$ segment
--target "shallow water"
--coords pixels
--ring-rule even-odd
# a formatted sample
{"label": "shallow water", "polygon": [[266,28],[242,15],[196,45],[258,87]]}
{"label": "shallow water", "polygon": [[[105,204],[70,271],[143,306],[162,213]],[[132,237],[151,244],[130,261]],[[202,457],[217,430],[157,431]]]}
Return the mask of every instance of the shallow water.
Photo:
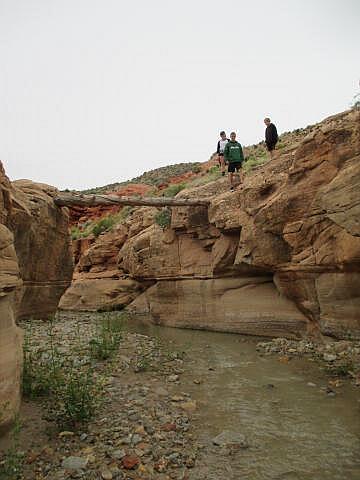
{"label": "shallow water", "polygon": [[[261,480],[360,480],[360,389],[347,382],[336,390],[336,397],[329,397],[321,387],[327,387],[329,378],[320,370],[318,365],[306,359],[294,359],[285,364],[280,363],[277,356],[262,356],[256,350],[256,344],[259,340],[232,334],[226,334],[151,326],[131,320],[129,324],[129,330],[159,337],[172,350],[186,352],[191,366],[181,377],[179,392],[189,392],[199,406],[193,422],[196,435],[205,447],[190,478],[198,480],[240,479]],[[230,456],[228,451],[212,445],[212,438],[225,430],[245,434],[250,446],[248,449],[242,449]],[[198,386],[193,381],[202,381]],[[308,386],[309,381],[317,386]]]}

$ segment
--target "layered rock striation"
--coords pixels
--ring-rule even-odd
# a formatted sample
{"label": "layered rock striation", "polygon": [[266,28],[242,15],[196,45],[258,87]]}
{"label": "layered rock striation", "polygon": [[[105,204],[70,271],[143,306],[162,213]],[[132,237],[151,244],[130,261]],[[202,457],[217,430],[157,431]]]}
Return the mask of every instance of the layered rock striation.
{"label": "layered rock striation", "polygon": [[33,316],[41,318],[55,312],[61,295],[70,284],[73,268],[68,229],[68,212],[55,206],[53,199],[57,192],[55,188],[27,181],[9,182],[0,161],[0,262],[1,266],[0,285],[0,427],[8,424],[17,410],[20,400],[20,381],[22,358],[22,333],[15,323],[16,318]]}
{"label": "layered rock striation", "polygon": [[134,300],[150,284],[146,282],[141,283],[127,274],[123,268],[123,261],[119,258],[119,254],[124,244],[132,237],[153,224],[157,209],[153,208],[143,207],[134,210],[123,223],[117,225],[110,231],[103,234],[96,238],[83,238],[73,241],[73,255],[79,259],[75,269],[71,286],[65,293],[60,301],[59,308],[63,310],[98,311],[115,310],[121,310]]}

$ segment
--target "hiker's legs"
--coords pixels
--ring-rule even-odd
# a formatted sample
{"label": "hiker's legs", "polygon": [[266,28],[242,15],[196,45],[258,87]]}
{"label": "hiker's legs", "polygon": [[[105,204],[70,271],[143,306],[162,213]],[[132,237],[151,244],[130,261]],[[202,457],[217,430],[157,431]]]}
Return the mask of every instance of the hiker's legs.
{"label": "hiker's legs", "polygon": [[225,160],[223,155],[219,155],[218,157],[219,165],[221,172],[224,177],[225,174]]}
{"label": "hiker's legs", "polygon": [[267,145],[267,147],[270,161],[272,159],[274,155],[275,145]]}
{"label": "hiker's legs", "polygon": [[233,177],[234,173],[231,171],[230,173],[229,171],[229,175],[230,187],[232,188],[234,186],[233,183]]}

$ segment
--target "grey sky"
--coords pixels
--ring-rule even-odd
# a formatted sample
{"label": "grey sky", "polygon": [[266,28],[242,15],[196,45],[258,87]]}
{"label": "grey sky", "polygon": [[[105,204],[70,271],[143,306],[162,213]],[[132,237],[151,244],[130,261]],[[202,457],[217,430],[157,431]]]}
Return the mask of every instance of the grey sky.
{"label": "grey sky", "polygon": [[264,132],[263,117],[270,116],[281,132],[314,123],[331,114],[347,109],[357,91],[360,74],[360,2],[356,0],[279,1],[147,0],[132,1],[112,0],[0,0],[0,156],[11,179],[28,178],[64,188],[83,188],[102,185],[131,178],[147,170],[172,163],[207,160],[215,148],[220,130],[237,131],[240,143],[247,144],[262,140]]}

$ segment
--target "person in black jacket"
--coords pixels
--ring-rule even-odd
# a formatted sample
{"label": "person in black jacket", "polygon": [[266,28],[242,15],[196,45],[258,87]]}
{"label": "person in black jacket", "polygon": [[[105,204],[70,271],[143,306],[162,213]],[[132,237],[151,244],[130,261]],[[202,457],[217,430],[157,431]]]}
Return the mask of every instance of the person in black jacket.
{"label": "person in black jacket", "polygon": [[270,118],[266,118],[265,117],[264,122],[266,126],[265,135],[265,142],[268,150],[270,154],[270,158],[272,158],[275,147],[278,140],[278,136],[276,126],[272,123],[271,122]]}

